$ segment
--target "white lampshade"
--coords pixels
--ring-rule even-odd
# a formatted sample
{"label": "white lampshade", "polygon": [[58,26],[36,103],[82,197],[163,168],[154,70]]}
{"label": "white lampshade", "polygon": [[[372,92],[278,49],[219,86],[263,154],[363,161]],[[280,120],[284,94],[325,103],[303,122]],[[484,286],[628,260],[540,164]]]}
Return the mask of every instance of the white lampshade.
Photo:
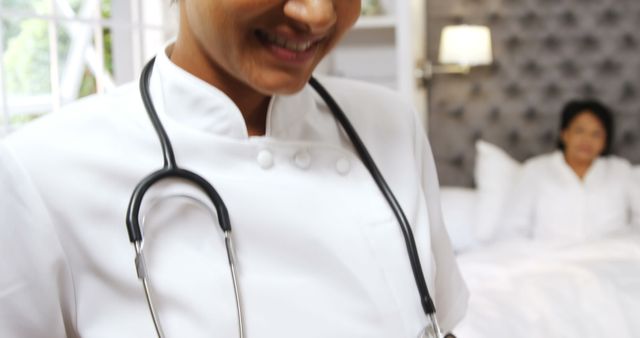
{"label": "white lampshade", "polygon": [[439,62],[443,64],[454,64],[467,67],[491,64],[492,60],[491,35],[488,27],[484,26],[460,25],[448,26],[443,28],[441,35],[439,54]]}

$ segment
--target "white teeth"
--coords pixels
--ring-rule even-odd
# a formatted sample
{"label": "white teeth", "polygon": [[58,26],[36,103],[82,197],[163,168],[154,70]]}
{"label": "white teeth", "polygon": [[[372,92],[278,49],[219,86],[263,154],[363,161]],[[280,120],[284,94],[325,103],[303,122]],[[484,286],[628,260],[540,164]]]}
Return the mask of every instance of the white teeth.
{"label": "white teeth", "polygon": [[265,34],[267,41],[276,45],[279,47],[287,49],[296,52],[302,52],[306,50],[311,47],[315,43],[312,41],[300,42],[288,41],[285,37],[277,35]]}

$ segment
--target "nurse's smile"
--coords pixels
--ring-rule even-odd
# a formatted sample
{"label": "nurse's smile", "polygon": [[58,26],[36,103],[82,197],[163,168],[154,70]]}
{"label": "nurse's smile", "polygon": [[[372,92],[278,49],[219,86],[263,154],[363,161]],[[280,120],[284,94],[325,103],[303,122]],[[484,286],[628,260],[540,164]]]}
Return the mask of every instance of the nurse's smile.
{"label": "nurse's smile", "polygon": [[319,45],[323,41],[324,37],[315,37],[311,36],[305,37],[297,37],[281,33],[273,33],[262,30],[256,30],[255,34],[256,38],[260,41],[275,58],[288,64],[301,66],[305,66],[309,61],[313,60],[316,55]]}
{"label": "nurse's smile", "polygon": [[238,107],[242,113],[250,135],[261,135],[265,133],[266,116],[271,95],[288,95],[298,92],[306,85],[316,67],[355,23],[360,14],[361,0],[189,0],[178,2],[180,9],[180,30],[174,46],[170,54],[171,62],[225,93]]}
{"label": "nurse's smile", "polygon": [[361,0],[190,0],[180,2],[180,32],[170,59],[177,65],[203,80],[220,89],[236,103],[244,114],[266,113],[266,99],[274,94],[293,94],[305,86],[317,64],[332,50],[360,15]]}

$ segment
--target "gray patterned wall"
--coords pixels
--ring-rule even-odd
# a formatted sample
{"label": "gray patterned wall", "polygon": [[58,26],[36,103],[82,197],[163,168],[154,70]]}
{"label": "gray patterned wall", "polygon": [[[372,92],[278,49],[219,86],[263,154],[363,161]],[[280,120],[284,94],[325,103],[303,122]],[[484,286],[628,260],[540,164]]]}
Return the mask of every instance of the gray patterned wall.
{"label": "gray patterned wall", "polygon": [[474,143],[479,137],[503,147],[518,161],[554,149],[561,108],[568,100],[576,98],[596,98],[610,107],[615,113],[617,127],[613,152],[640,164],[640,0],[428,0],[429,58],[436,61],[441,28],[446,24],[463,23],[488,25],[492,31],[495,64],[488,67],[477,67],[468,76],[454,75],[437,75],[432,82],[429,123],[429,136],[433,146],[442,183],[448,185],[473,186],[472,174],[475,157]]}

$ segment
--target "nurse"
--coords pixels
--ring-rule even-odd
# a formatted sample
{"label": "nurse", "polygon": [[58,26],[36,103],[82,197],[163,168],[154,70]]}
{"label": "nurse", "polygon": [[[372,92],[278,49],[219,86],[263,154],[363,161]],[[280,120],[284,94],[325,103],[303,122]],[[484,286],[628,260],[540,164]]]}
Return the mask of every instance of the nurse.
{"label": "nurse", "polygon": [[[380,338],[417,337],[426,324],[403,237],[393,213],[323,99],[307,84],[315,67],[357,20],[361,0],[181,0],[179,35],[157,54],[149,81],[149,96],[172,143],[179,166],[197,173],[210,182],[225,201],[233,228],[244,331],[246,337],[346,337]],[[106,94],[81,100],[8,136],[0,147],[0,337],[157,337],[142,287],[137,277],[124,220],[131,192],[142,178],[162,165],[162,152],[135,83]],[[144,245],[154,302],[166,337],[239,337],[235,298],[223,239],[213,207],[198,188],[179,179],[160,183],[148,191],[140,213],[146,240]],[[464,314],[468,294],[456,265],[440,211],[437,177],[429,144],[412,109],[389,90],[351,80],[322,78],[320,80],[348,116],[384,176],[411,224],[424,274],[442,331],[449,332]]]}

